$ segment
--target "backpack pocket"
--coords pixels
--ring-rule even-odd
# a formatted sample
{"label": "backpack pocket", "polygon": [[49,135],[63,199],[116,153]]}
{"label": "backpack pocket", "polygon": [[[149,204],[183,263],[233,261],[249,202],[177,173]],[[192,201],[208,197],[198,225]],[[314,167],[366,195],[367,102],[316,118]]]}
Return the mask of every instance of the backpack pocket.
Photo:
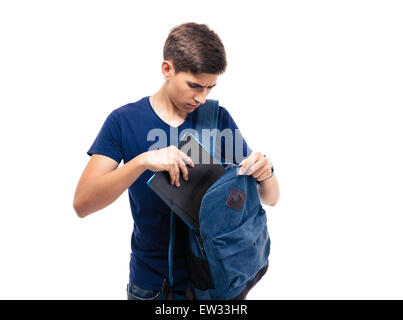
{"label": "backpack pocket", "polygon": [[188,230],[189,241],[189,245],[187,257],[187,264],[191,283],[192,283],[195,288],[202,290],[215,289],[213,280],[210,268],[209,262],[204,252],[203,245],[200,238],[196,232],[192,230]]}
{"label": "backpack pocket", "polygon": [[241,226],[227,233],[219,234],[211,239],[212,248],[217,259],[216,263],[219,265],[222,272],[223,279],[228,290],[239,286],[246,285],[267,262],[270,250],[270,240],[267,228],[265,210],[260,206],[257,213],[252,217],[244,222]]}
{"label": "backpack pocket", "polygon": [[215,289],[214,284],[211,273],[208,260],[197,256],[190,252],[188,258],[189,273],[190,280],[196,289],[202,290]]}

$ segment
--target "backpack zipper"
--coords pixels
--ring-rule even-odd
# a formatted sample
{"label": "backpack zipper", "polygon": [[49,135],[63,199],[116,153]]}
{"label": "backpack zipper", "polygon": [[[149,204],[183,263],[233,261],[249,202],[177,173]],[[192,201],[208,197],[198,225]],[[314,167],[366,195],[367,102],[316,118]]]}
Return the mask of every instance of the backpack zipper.
{"label": "backpack zipper", "polygon": [[197,239],[200,246],[201,252],[202,250],[203,255],[205,255],[205,252],[202,240],[199,234],[196,234]]}

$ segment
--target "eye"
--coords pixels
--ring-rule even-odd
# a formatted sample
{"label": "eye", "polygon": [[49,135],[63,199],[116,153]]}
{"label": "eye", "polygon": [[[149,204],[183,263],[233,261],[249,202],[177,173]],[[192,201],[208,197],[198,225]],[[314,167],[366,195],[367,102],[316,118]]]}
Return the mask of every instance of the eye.
{"label": "eye", "polygon": [[189,87],[196,89],[201,88],[199,86],[189,83],[188,82]]}
{"label": "eye", "polygon": [[[198,89],[202,89],[203,88],[197,85],[194,85],[190,83],[188,83],[189,87],[192,88]],[[210,86],[212,87],[207,87],[208,90],[210,90],[215,86]]]}

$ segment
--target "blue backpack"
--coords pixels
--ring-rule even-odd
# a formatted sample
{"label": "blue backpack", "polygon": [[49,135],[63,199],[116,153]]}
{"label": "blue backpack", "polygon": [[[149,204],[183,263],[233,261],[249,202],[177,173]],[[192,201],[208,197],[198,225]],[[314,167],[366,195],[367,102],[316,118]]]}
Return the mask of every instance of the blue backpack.
{"label": "blue backpack", "polygon": [[[270,249],[270,240],[267,228],[266,213],[261,204],[257,186],[257,180],[251,176],[237,174],[240,167],[236,164],[230,163],[221,163],[225,170],[223,174],[211,185],[203,196],[199,212],[199,231],[187,221],[183,221],[188,225],[188,265],[190,277],[190,288],[194,299],[205,300],[244,299],[249,291],[263,276],[267,272]],[[218,101],[207,99],[205,104],[199,106],[196,130],[201,138],[201,129],[212,129],[217,128],[218,109]],[[175,214],[171,209],[170,216],[169,269],[169,283],[172,288],[173,282],[173,252],[175,236]],[[209,153],[216,159],[221,159],[221,150],[217,147],[218,135],[216,135],[210,148]],[[181,135],[186,134],[185,130]]]}

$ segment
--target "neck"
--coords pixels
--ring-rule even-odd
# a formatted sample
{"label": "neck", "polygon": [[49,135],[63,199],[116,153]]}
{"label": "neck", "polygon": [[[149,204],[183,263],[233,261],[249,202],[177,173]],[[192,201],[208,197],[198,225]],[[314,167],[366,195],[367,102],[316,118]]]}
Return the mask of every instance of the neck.
{"label": "neck", "polygon": [[182,111],[177,108],[167,92],[166,84],[164,83],[160,89],[156,93],[150,97],[150,101],[154,110],[160,117],[168,122],[183,122],[187,117],[188,113]]}

